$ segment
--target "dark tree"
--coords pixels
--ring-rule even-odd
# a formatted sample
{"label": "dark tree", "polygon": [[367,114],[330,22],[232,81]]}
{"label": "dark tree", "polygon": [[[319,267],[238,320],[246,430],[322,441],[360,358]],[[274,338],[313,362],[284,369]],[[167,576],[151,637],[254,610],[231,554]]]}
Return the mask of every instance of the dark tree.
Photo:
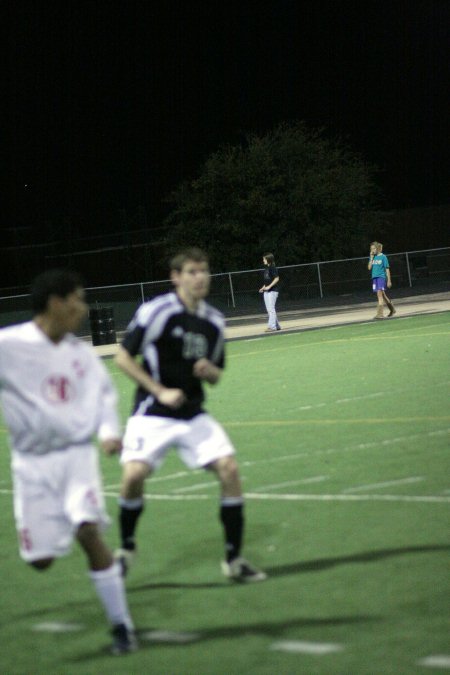
{"label": "dark tree", "polygon": [[244,146],[225,146],[208,158],[196,179],[182,184],[169,198],[173,209],[166,220],[169,248],[197,244],[209,251],[215,272],[259,265],[263,251],[273,251],[279,265],[356,256],[366,250],[368,214],[373,210],[378,194],[374,178],[375,168],[367,164],[340,139],[328,139],[322,129],[310,129],[302,121],[291,125],[283,124],[265,136],[249,135]]}

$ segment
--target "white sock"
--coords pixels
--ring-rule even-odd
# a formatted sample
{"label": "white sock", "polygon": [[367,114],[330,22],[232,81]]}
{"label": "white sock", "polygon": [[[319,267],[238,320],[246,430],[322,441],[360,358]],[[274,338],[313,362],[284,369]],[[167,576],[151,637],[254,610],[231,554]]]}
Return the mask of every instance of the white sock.
{"label": "white sock", "polygon": [[109,620],[112,625],[125,624],[129,629],[133,630],[134,626],[128,608],[123,579],[120,573],[120,567],[118,563],[114,562],[112,566],[104,570],[96,571],[89,570],[89,575],[92,581]]}

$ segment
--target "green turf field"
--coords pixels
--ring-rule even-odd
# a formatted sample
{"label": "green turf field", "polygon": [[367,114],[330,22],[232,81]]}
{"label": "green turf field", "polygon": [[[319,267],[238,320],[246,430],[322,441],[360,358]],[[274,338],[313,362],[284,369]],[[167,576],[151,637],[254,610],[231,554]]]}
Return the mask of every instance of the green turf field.
{"label": "green turf field", "polygon": [[[416,673],[441,673],[450,669],[449,611],[450,495],[449,447],[450,415],[450,315],[446,313],[291,334],[280,334],[228,343],[228,365],[220,386],[209,389],[209,409],[225,426],[237,446],[247,503],[246,556],[271,575],[266,582],[248,586],[231,585],[221,577],[222,536],[218,518],[217,488],[210,474],[187,471],[173,452],[147,488],[148,503],[139,528],[139,557],[127,581],[130,605],[141,636],[141,651],[118,660],[103,653],[109,642],[103,617],[87,578],[81,553],[77,550],[45,573],[34,572],[18,559],[12,514],[6,433],[1,430],[0,478],[1,532],[0,674],[5,675],[142,675],[297,675],[410,675]],[[110,514],[115,516],[120,468],[114,458],[102,460]],[[107,361],[121,394],[121,406],[124,422],[134,387]],[[107,537],[114,547],[117,543],[115,519]]]}

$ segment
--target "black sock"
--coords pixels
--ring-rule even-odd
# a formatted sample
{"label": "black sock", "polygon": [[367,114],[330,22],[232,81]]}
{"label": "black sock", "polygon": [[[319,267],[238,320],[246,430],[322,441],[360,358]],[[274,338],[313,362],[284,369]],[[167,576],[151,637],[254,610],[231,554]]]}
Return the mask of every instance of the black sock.
{"label": "black sock", "polygon": [[239,556],[241,548],[243,535],[244,523],[243,504],[242,500],[232,499],[222,501],[220,512],[220,519],[223,525],[224,529],[226,552],[226,560],[229,562]]}
{"label": "black sock", "polygon": [[144,504],[142,499],[136,499],[128,500],[120,497],[119,504],[120,508],[119,513],[119,525],[121,537],[121,544],[123,549],[130,550],[135,550],[136,546],[135,541],[135,532],[138,520],[144,509]]}

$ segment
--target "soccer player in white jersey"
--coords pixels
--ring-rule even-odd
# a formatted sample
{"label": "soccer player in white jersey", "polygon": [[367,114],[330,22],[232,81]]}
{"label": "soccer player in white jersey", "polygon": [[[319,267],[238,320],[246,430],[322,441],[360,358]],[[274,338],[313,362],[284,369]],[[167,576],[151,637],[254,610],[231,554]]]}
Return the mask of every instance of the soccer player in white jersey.
{"label": "soccer player in white jersey", "polygon": [[256,569],[241,556],[244,518],[242,493],[238,467],[233,446],[221,425],[203,410],[204,395],[202,380],[214,385],[219,381],[224,365],[224,318],[220,312],[205,302],[210,286],[210,274],[207,256],[199,249],[191,248],[178,255],[171,260],[171,279],[176,291],[158,297],[140,307],[128,327],[125,337],[116,357],[116,363],[137,385],[134,407],[125,431],[121,461],[123,465],[119,520],[121,535],[121,547],[116,553],[125,573],[135,554],[135,530],[144,505],[143,498],[144,481],[162,462],[169,448],[175,446],[181,458],[190,469],[203,468],[214,472],[221,486],[220,519],[223,525],[225,542],[225,559],[222,563],[222,573],[231,580],[249,582],[266,579],[266,574]]}
{"label": "soccer player in white jersey", "polygon": [[75,273],[63,270],[50,270],[39,275],[33,283],[31,295],[34,320],[0,330],[0,394],[4,418],[9,429],[14,487],[14,511],[22,558],[37,570],[46,570],[55,559],[68,553],[74,538],[78,541],[87,557],[90,576],[110,623],[113,637],[112,654],[121,654],[136,649],[133,623],[128,610],[120,567],[102,538],[101,528],[108,523],[102,492],[97,450],[92,440],[96,434],[105,453],[112,454],[121,451],[121,438],[116,407],[116,393],[104,365],[91,348],[73,335],[87,311],[81,280]]}

